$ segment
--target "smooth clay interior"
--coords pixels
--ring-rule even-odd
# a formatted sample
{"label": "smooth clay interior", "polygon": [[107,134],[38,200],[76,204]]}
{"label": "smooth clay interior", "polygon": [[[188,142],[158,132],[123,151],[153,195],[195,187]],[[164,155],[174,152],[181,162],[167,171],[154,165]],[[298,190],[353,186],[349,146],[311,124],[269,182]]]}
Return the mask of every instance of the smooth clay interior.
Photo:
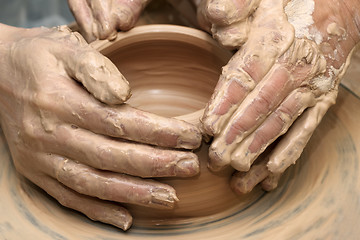
{"label": "smooth clay interior", "polygon": [[[231,169],[216,175],[208,171],[206,166],[208,145],[203,144],[202,148],[196,151],[201,161],[201,175],[188,179],[160,179],[176,188],[180,200],[173,210],[161,210],[127,206],[134,216],[134,226],[126,233],[108,225],[94,222],[79,213],[63,207],[46,193],[16,173],[4,137],[0,131],[0,239],[50,239],[124,239],[128,240],[159,239],[181,240],[186,239],[245,239],[249,240],[272,239],[357,239],[360,234],[359,222],[360,210],[360,166],[359,162],[360,136],[359,126],[360,112],[360,98],[341,87],[336,105],[330,109],[315,132],[297,164],[289,168],[283,176],[277,189],[266,194],[259,187],[247,195],[239,196],[233,194],[228,185]],[[116,42],[98,41],[94,46],[111,58],[128,79],[133,89],[133,97],[128,103],[139,108],[167,116],[180,116],[188,120],[194,121],[202,114],[196,111],[204,107],[214,88],[222,65],[226,63],[230,54],[216,45],[209,36],[196,30],[184,28],[164,26],[145,26],[135,28],[126,33],[120,33]],[[357,80],[360,58],[354,58],[349,73],[345,78]]]}
{"label": "smooth clay interior", "polygon": [[[222,68],[227,62],[231,55],[227,50],[221,48],[208,36],[203,32],[191,30],[181,27],[171,27],[178,30],[173,31],[153,32],[139,32],[121,39],[107,47],[103,48],[102,52],[113,61],[129,82],[132,89],[132,96],[128,102],[131,106],[167,117],[176,117],[197,124],[207,101],[209,100],[217,82]],[[206,216],[224,211],[234,205],[239,203],[239,198],[229,189],[229,180],[232,173],[231,169],[215,174],[207,170],[208,144],[203,143],[201,148],[195,151],[200,159],[201,171],[200,175],[190,178],[164,178],[158,180],[169,184],[174,187],[180,200],[173,210],[156,210],[135,206],[127,206],[133,215],[136,221],[146,218],[151,219],[180,219]]]}

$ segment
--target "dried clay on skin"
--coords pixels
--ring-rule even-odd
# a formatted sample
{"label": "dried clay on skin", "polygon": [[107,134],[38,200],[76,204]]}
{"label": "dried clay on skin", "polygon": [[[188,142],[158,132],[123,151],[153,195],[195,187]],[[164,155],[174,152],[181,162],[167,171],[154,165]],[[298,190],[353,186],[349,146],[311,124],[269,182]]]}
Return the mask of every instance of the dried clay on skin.
{"label": "dried clay on skin", "polygon": [[312,15],[315,8],[315,4],[314,0],[291,0],[285,7],[285,12],[288,18],[288,21],[294,26],[295,30],[295,38],[306,38],[314,41],[319,45],[322,41],[322,37],[319,31],[314,28],[310,29],[314,22]]}

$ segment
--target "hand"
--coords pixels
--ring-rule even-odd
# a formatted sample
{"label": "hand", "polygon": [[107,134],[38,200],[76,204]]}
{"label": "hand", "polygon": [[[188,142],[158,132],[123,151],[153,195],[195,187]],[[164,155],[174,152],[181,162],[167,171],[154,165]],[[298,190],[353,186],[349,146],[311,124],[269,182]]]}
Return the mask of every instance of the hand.
{"label": "hand", "polygon": [[[201,134],[197,128],[183,121],[161,117],[134,109],[127,105],[112,105],[124,102],[129,96],[129,85],[114,65],[106,58],[90,47],[80,35],[62,27],[55,29],[40,28],[27,30],[0,25],[0,32],[10,37],[0,43],[0,121],[7,140],[16,169],[20,173],[43,189],[65,206],[80,211],[92,219],[108,223],[126,230],[131,224],[131,215],[116,202],[135,204],[158,208],[172,208],[177,200],[175,191],[171,186],[142,178],[171,176],[186,177],[196,175],[199,171],[199,163],[196,155],[190,152],[167,149],[164,148],[197,148],[201,141]],[[154,144],[162,147],[156,147],[145,144]]]}
{"label": "hand", "polygon": [[84,0],[68,0],[69,6],[80,28],[80,32],[89,43],[97,39],[108,39],[110,40],[116,38],[117,30],[126,31],[132,28],[135,24],[144,8],[151,0],[90,0],[92,1]]}
{"label": "hand", "polygon": [[[232,186],[238,192],[246,192],[265,179],[263,186],[268,190],[275,187],[281,173],[298,159],[312,134],[329,107],[335,103],[340,79],[346,68],[351,51],[359,40],[356,11],[360,10],[360,3],[356,1],[308,1],[249,0],[227,1],[212,0],[203,2],[198,9],[199,19],[206,29],[210,29],[214,37],[225,46],[239,49],[224,68],[214,93],[205,111],[202,120],[205,131],[215,137],[209,152],[210,158],[209,167],[216,172],[229,165],[241,172],[234,175]],[[254,166],[254,162],[263,151],[277,139],[279,140],[271,151],[267,152]]]}

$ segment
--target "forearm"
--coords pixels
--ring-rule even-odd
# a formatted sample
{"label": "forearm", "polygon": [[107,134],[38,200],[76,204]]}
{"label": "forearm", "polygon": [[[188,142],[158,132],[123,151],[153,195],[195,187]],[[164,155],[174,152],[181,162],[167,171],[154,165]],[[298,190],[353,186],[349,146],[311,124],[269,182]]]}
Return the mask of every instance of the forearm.
{"label": "forearm", "polygon": [[19,38],[19,32],[22,31],[26,30],[27,29],[15,27],[7,25],[0,23],[0,43],[2,44],[10,42],[15,40]]}

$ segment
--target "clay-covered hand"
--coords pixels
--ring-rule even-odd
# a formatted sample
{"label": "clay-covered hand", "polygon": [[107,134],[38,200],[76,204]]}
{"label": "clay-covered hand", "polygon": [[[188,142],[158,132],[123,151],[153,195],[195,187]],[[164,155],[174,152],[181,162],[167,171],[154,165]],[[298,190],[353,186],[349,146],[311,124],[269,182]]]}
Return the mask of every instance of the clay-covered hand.
{"label": "clay-covered hand", "polygon": [[79,34],[71,32],[65,27],[51,29],[39,28],[27,30],[0,25],[2,35],[0,45],[0,121],[17,171],[39,186],[65,206],[80,211],[92,219],[108,223],[127,230],[133,220],[127,211],[116,202],[135,204],[158,208],[172,208],[177,200],[176,192],[172,187],[146,178],[171,176],[186,177],[196,175],[199,171],[199,163],[196,154],[181,149],[197,148],[201,141],[201,133],[196,127],[183,121],[161,117],[132,108],[126,104],[116,105],[125,101],[129,96],[129,87],[127,82],[110,60],[106,58],[89,46]]}
{"label": "clay-covered hand", "polygon": [[[280,174],[298,159],[310,137],[329,107],[335,103],[340,79],[347,66],[347,59],[359,39],[358,19],[359,1],[297,0],[286,1],[274,0],[209,0],[201,3],[198,9],[199,22],[212,32],[213,36],[224,46],[239,49],[223,69],[218,84],[202,118],[203,126],[207,133],[215,137],[210,149],[210,168],[216,172],[229,164],[240,172],[235,174],[232,184],[236,191],[243,192],[249,191],[258,183],[264,180],[263,187],[268,190],[275,187]],[[279,140],[271,151],[262,156],[262,160],[253,164],[260,154],[277,139]]]}
{"label": "clay-covered hand", "polygon": [[80,28],[80,32],[89,43],[97,39],[108,39],[110,40],[116,38],[117,30],[126,31],[133,28],[142,11],[151,0],[78,0],[68,0],[69,7],[75,18]]}

